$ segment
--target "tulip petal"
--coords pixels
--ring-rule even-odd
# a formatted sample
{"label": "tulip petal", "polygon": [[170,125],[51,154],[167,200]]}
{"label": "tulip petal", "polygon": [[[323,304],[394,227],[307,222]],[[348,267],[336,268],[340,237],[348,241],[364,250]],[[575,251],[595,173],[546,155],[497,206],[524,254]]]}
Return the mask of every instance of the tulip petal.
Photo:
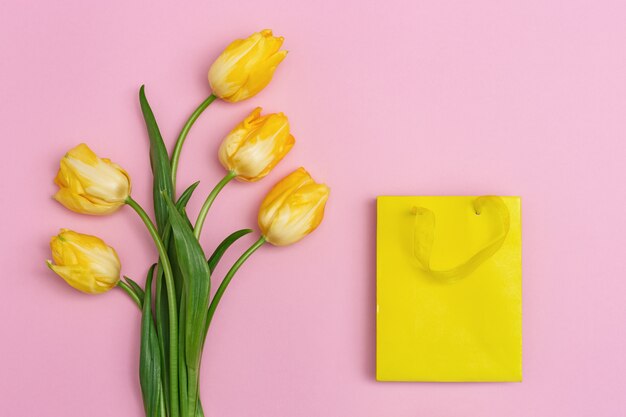
{"label": "tulip petal", "polygon": [[121,266],[119,259],[114,249],[108,246],[99,238],[74,232],[63,228],[58,236],[51,238],[50,246],[55,264],[48,261],[48,266],[66,281],[71,286],[81,291],[92,294],[101,293],[109,290],[115,286],[119,280]]}
{"label": "tulip petal", "polygon": [[309,174],[304,168],[300,167],[289,175],[277,183],[266,196],[261,204],[259,211],[258,220],[259,225],[263,234],[267,233],[278,210],[285,202],[291,193],[295,192],[299,188],[314,181]]}
{"label": "tulip petal", "polygon": [[285,57],[286,51],[279,51],[284,41],[283,37],[274,37],[271,30],[264,30],[251,36],[246,39],[234,41],[224,50],[211,66],[208,75],[209,82],[214,94],[226,101],[233,102],[241,101],[258,93],[270,82],[276,67]]}
{"label": "tulip petal", "polygon": [[123,205],[130,192],[131,187],[129,175],[120,167],[109,160],[99,158],[84,144],[80,144],[67,152],[60,162],[60,167],[54,182],[60,187],[54,198],[69,209],[79,213],[99,215],[111,213]]}
{"label": "tulip petal", "polygon": [[287,55],[287,51],[279,51],[261,62],[257,66],[250,70],[244,86],[232,95],[230,96],[228,101],[236,102],[244,100],[255,95],[266,87],[272,79],[275,71],[278,66],[284,59]]}
{"label": "tulip petal", "polygon": [[260,179],[267,175],[271,170],[289,151],[293,146],[295,142],[294,138],[289,133],[289,124],[287,118],[282,115],[273,114],[266,117],[265,122],[257,131],[251,132],[232,157],[232,165],[237,168],[235,169],[238,179],[248,181],[255,181]]}
{"label": "tulip petal", "polygon": [[63,266],[53,265],[49,265],[52,270],[66,281],[72,287],[82,292],[89,294],[98,294],[106,292],[112,288],[113,288],[114,284],[112,285],[91,279],[90,271],[87,269],[79,265]]}
{"label": "tulip petal", "polygon": [[214,93],[220,97],[226,99],[235,94],[240,87],[240,85],[244,83],[247,76],[245,70],[245,61],[250,59],[250,55],[254,53],[254,48],[261,42],[262,38],[261,34],[256,33],[246,39],[233,41],[216,60],[212,65],[209,71],[209,81]]}
{"label": "tulip petal", "polygon": [[289,119],[282,113],[260,116],[261,108],[256,108],[248,117],[230,132],[221,144],[218,155],[221,163],[226,169],[235,173],[237,179],[241,181],[257,181],[266,176],[286,155],[294,145],[295,139],[290,133]]}
{"label": "tulip petal", "polygon": [[262,125],[264,118],[260,116],[262,109],[261,107],[257,107],[239,124],[232,130],[222,142],[218,152],[219,159],[223,166],[228,170],[234,170],[234,165],[232,162],[232,158],[245,141],[250,131],[251,131]]}
{"label": "tulip petal", "polygon": [[106,215],[115,212],[119,207],[119,205],[112,205],[96,204],[79,194],[74,193],[70,189],[64,188],[58,191],[53,198],[67,208],[75,212],[96,215]]}
{"label": "tulip petal", "polygon": [[303,186],[298,189],[288,197],[284,204],[279,208],[273,218],[266,237],[269,242],[275,245],[280,246],[288,245],[297,242],[317,228],[323,219],[325,205],[329,195],[329,191],[328,187],[322,184],[311,183]]}

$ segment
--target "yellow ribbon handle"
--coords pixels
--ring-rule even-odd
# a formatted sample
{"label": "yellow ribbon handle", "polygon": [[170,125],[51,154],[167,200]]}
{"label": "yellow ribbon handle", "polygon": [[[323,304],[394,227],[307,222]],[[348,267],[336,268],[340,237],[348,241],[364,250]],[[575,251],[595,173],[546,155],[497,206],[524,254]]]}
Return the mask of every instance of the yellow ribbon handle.
{"label": "yellow ribbon handle", "polygon": [[495,208],[500,218],[502,225],[502,232],[492,241],[460,265],[446,270],[433,270],[430,265],[432,251],[434,240],[435,216],[432,211],[423,207],[412,207],[415,217],[413,243],[413,255],[416,259],[420,268],[431,276],[444,281],[455,281],[469,275],[485,261],[495,254],[501,247],[508,233],[510,226],[510,217],[508,209],[502,199],[497,196],[479,196],[473,202],[474,211],[477,215],[481,214],[483,207],[489,204]]}

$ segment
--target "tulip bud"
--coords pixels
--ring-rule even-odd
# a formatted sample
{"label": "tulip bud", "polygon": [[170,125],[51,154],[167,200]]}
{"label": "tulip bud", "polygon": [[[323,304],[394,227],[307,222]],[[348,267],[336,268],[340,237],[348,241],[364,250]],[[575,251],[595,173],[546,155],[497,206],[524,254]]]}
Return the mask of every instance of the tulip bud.
{"label": "tulip bud", "polygon": [[227,47],[211,66],[208,75],[209,82],[215,95],[228,102],[237,102],[253,96],[260,92],[271,80],[276,68],[286,55],[287,51],[279,50],[284,40],[284,37],[274,37],[271,30],[262,30],[261,32],[255,33],[246,39],[235,40]]}
{"label": "tulip bud", "polygon": [[247,118],[231,131],[221,144],[218,155],[221,163],[226,169],[234,172],[239,180],[253,182],[265,177],[284,156],[288,153],[295,143],[295,139],[290,133],[288,118],[282,113],[260,116],[261,108],[257,107]]}
{"label": "tulip bud", "polygon": [[279,182],[267,195],[262,203],[259,211],[258,220],[261,231],[266,240],[274,245],[279,246],[289,245],[298,241],[316,229],[323,219],[325,206],[330,190],[326,185],[316,183],[305,169],[299,168]]}
{"label": "tulip bud", "polygon": [[129,176],[123,169],[108,159],[101,159],[85,144],[80,144],[68,152],[60,161],[60,168],[54,181],[60,189],[53,197],[67,208],[78,213],[100,215],[112,213],[122,206],[130,193],[131,185]]}
{"label": "tulip bud", "polygon": [[115,286],[119,281],[121,265],[118,257],[114,249],[108,246],[100,239],[94,236],[82,234],[62,228],[60,234],[51,239],[50,246],[54,263],[47,261],[48,266],[74,288],[86,293],[95,294],[106,292]]}

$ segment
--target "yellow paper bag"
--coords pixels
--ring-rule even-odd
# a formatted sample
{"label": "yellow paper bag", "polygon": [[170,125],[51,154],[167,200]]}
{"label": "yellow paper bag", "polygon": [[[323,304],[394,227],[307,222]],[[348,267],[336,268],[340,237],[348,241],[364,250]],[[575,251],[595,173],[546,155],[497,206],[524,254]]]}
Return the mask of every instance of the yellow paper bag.
{"label": "yellow paper bag", "polygon": [[470,196],[435,197],[381,196],[377,202],[377,381],[522,381],[521,310],[521,234],[520,201],[519,197]]}

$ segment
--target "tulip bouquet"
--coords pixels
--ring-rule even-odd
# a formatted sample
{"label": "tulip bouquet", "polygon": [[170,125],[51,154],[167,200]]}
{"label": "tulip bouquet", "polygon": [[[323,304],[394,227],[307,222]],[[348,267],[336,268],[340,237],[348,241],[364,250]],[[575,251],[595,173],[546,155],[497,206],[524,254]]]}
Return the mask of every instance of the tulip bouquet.
{"label": "tulip bouquet", "polygon": [[266,176],[294,145],[287,117],[281,113],[262,116],[258,107],[228,134],[219,148],[219,160],[227,172],[206,198],[194,223],[186,213],[186,206],[199,182],[193,184],[176,196],[176,175],[182,147],[193,124],[205,109],[216,99],[237,103],[255,95],[269,83],[277,66],[287,54],[280,49],[283,39],[265,30],[244,39],[232,42],[211,66],[208,75],[212,93],[190,116],[169,155],[142,86],[138,95],[149,138],[153,185],[154,221],[131,195],[131,180],[127,172],[110,160],[98,157],[85,143],[72,148],[62,159],[55,183],[60,187],[54,198],[68,209],[82,214],[103,215],[111,213],[126,205],[135,211],[145,225],[158,251],[158,261],[150,267],[143,287],[129,277],[120,278],[121,265],[116,251],[97,237],[63,229],[50,242],[53,261],[47,261],[48,266],[74,288],[89,294],[99,294],[116,287],[128,294],[141,310],[140,382],[146,416],[195,417],[204,415],[199,395],[199,373],[203,348],[209,327],[220,301],[235,274],[245,261],[266,242],[278,246],[295,243],[315,229],[321,222],[329,191],[327,186],[316,183],[302,167],[276,184],[261,203],[258,218],[260,237],[233,263],[211,298],[212,273],[225,252],[237,239],[254,231],[250,229],[238,230],[225,238],[210,255],[206,256],[199,239],[208,211],[220,191],[232,180],[255,182]]}

